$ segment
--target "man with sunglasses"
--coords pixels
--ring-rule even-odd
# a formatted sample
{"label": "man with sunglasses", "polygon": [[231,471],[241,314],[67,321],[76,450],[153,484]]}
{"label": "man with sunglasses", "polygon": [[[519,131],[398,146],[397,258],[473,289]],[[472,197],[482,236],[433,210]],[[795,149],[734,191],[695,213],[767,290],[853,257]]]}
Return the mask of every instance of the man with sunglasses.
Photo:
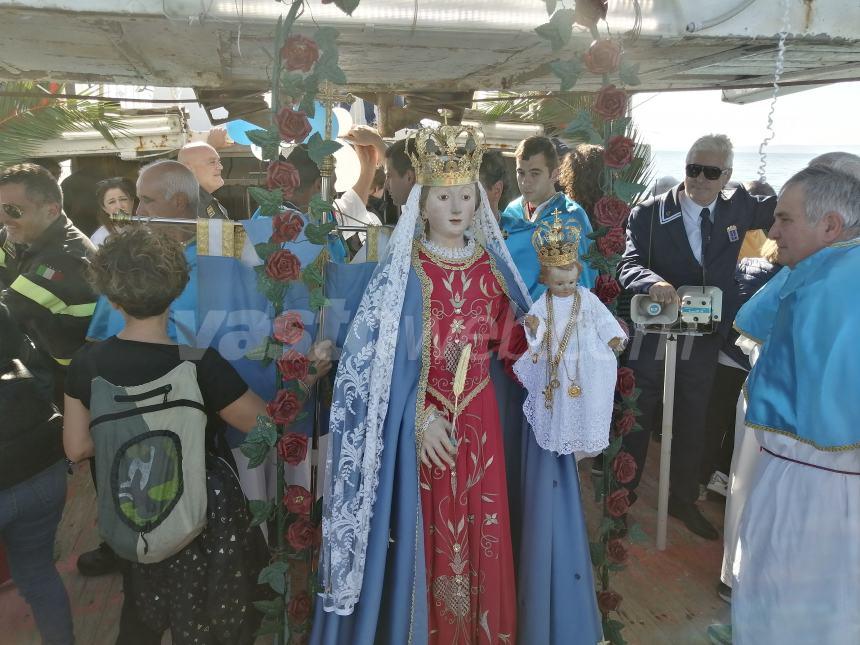
{"label": "man with sunglasses", "polygon": [[[731,192],[724,190],[732,174],[733,149],[730,140],[725,135],[706,135],[694,142],[687,155],[684,181],[664,194],[651,197],[632,210],[627,225],[627,243],[619,268],[619,282],[634,294],[648,294],[654,301],[666,304],[678,301],[677,288],[683,286],[715,286],[722,290],[723,298],[722,319],[716,333],[699,337],[685,337],[679,349],[676,375],[669,513],[682,521],[691,532],[715,541],[720,535],[695,506],[699,490],[699,471],[704,449],[706,411],[720,350],[729,332],[737,310],[739,294],[734,276],[741,245],[747,230],[767,229],[772,225],[775,198],[752,197],[742,186]],[[642,391],[638,403],[641,413],[639,421],[644,430],[625,436],[624,446],[638,462],[637,476],[627,486],[634,501],[652,431],[659,429],[663,378],[664,346],[659,335],[637,333],[626,360],[626,365],[634,370],[637,385]]]}
{"label": "man with sunglasses", "polygon": [[96,296],[84,276],[88,255],[95,250],[88,238],[71,223],[62,210],[62,191],[53,176],[42,167],[32,164],[11,165],[0,173],[0,300],[10,312],[12,318],[35,346],[28,367],[37,361],[47,365],[53,377],[53,383],[45,382],[45,388],[62,399],[63,374],[73,354],[84,342],[86,330],[95,307]]}

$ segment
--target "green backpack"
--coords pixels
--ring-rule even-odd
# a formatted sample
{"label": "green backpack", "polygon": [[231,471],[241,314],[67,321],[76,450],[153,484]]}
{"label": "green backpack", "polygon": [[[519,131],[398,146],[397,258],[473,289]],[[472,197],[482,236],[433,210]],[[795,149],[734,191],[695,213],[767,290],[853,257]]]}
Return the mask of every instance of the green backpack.
{"label": "green backpack", "polygon": [[98,498],[98,522],[101,536],[120,557],[133,562],[156,563],[178,553],[201,533],[206,523],[207,499],[205,463],[205,433],[207,418],[193,363],[185,361],[161,378],[139,386],[118,387],[99,377],[93,379],[91,389],[91,433],[94,440]]}

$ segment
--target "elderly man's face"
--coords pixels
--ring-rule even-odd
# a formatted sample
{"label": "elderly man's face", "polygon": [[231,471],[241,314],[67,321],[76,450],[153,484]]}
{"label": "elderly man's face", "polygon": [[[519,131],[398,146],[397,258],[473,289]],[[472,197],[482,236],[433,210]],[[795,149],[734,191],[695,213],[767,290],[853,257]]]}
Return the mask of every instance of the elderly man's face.
{"label": "elderly man's face", "polygon": [[206,145],[184,150],[182,161],[194,174],[203,189],[211,193],[222,187],[225,183],[222,177],[223,166],[217,151]]}
{"label": "elderly man's face", "polygon": [[707,206],[716,199],[718,194],[725,186],[731,178],[731,168],[726,168],[726,160],[722,153],[711,151],[703,151],[697,150],[688,153],[686,162],[688,166],[693,164],[705,167],[720,169],[720,174],[714,179],[708,179],[705,175],[707,169],[699,171],[697,177],[691,177],[688,172],[685,172],[684,186],[686,195],[699,206]]}
{"label": "elderly man's face", "polygon": [[807,217],[805,202],[805,188],[801,185],[790,185],[781,193],[776,206],[774,223],[767,235],[776,242],[778,247],[778,263],[793,268],[798,263],[830,244],[833,240],[828,237],[827,224],[825,219],[811,224]]}
{"label": "elderly man's face", "polygon": [[165,199],[165,188],[163,178],[164,173],[157,167],[142,172],[137,181],[137,191],[139,203],[136,211],[136,215],[150,217],[181,218],[187,219],[194,217],[187,212],[187,206],[181,194],[177,193],[169,199]]}

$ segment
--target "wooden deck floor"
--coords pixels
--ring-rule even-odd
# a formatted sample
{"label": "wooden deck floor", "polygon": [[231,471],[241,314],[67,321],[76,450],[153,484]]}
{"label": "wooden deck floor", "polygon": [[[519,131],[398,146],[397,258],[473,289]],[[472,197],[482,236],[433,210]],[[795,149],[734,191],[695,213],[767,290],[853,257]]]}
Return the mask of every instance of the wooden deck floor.
{"label": "wooden deck floor", "polygon": [[[624,597],[619,618],[626,624],[624,636],[631,645],[696,645],[708,643],[706,627],[713,622],[729,622],[729,608],[715,593],[722,558],[722,541],[710,542],[693,535],[677,520],[669,518],[668,547],[664,552],[657,551],[653,544],[656,528],[656,506],[659,445],[653,444],[649,453],[649,459],[639,491],[641,497],[630,513],[651,539],[651,543],[630,545],[630,561],[626,570],[613,575],[613,587]],[[112,645],[116,639],[121,598],[121,581],[118,574],[95,578],[85,578],[76,571],[75,560],[80,553],[95,547],[99,542],[95,526],[95,503],[88,469],[80,466],[70,480],[68,500],[55,547],[58,567],[68,590],[72,604],[77,642],[81,645]],[[29,609],[10,582],[0,588],[0,645],[38,645],[40,641]],[[598,525],[600,509],[592,494],[590,476],[583,474],[583,504],[592,530]],[[724,503],[715,501],[701,503],[702,512],[718,527],[722,527]]]}

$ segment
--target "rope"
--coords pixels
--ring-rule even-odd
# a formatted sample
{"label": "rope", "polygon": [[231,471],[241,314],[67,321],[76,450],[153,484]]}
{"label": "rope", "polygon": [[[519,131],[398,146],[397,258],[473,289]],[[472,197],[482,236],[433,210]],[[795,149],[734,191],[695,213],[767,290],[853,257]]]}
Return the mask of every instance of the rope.
{"label": "rope", "polygon": [[766,182],[767,150],[768,145],[775,137],[774,120],[775,108],[779,91],[779,82],[784,70],[786,43],[790,26],[790,0],[783,0],[783,22],[782,29],[779,33],[778,49],[774,73],[772,96],[768,113],[766,129],[767,133],[759,146],[759,152],[760,162],[758,172],[760,182]]}

